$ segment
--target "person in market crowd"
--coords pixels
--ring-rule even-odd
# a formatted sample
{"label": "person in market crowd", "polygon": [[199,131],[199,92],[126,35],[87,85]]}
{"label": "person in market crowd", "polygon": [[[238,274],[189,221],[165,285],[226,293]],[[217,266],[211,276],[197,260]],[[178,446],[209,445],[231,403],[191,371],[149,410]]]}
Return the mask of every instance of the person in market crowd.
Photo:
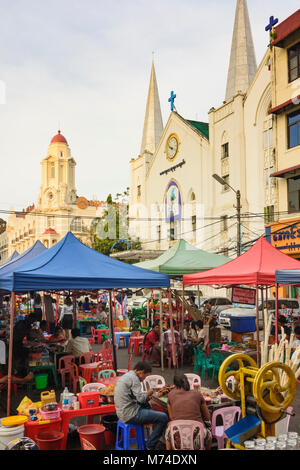
{"label": "person in market crowd", "polygon": [[16,323],[13,329],[13,342],[12,359],[14,370],[15,375],[21,377],[25,377],[27,374],[27,369],[29,349],[25,347],[23,341],[31,331],[32,325],[36,320],[35,314],[30,314],[23,319],[25,320],[21,320]]}
{"label": "person in market crowd", "polygon": [[295,338],[292,345],[292,351],[294,352],[296,348],[300,346],[300,325],[296,325],[294,331]]}
{"label": "person in market crowd", "polygon": [[194,344],[191,340],[190,337],[195,339],[196,337],[196,333],[194,328],[192,328],[189,320],[185,320],[184,323],[183,336],[184,358],[184,362],[190,364],[193,358]]}
{"label": "person in market crowd", "polygon": [[65,348],[65,352],[78,358],[80,355],[91,351],[91,347],[88,338],[82,337],[80,337],[80,330],[77,328],[73,328],[71,331],[72,338],[69,340]]}
{"label": "person in market crowd", "polygon": [[34,301],[33,305],[34,311],[34,315],[36,319],[37,322],[41,322],[42,320],[42,301],[41,297],[39,293],[36,293],[34,297]]}
{"label": "person in market crowd", "polygon": [[292,313],[292,309],[288,308],[286,304],[283,303],[282,302],[280,311],[281,315],[285,316],[288,322],[292,322],[293,320]]}
{"label": "person in market crowd", "polygon": [[48,342],[50,344],[61,344],[61,345],[65,344],[66,340],[65,330],[61,327],[62,326],[57,325],[54,330],[54,333],[49,337]]}
{"label": "person in market crowd", "polygon": [[100,304],[101,302],[104,306],[105,309],[108,301],[108,298],[106,294],[102,294],[100,297]]}
{"label": "person in market crowd", "polygon": [[144,351],[146,355],[152,363],[153,367],[160,367],[161,358],[160,337],[160,324],[158,319],[153,325],[151,330],[145,335],[144,340]]}
{"label": "person in market crowd", "polygon": [[42,320],[39,325],[40,326],[36,325],[34,328],[34,323],[30,331],[27,336],[27,340],[30,342],[41,343],[46,343],[47,341],[43,333],[47,333],[48,329],[47,321],[46,320]]}
{"label": "person in market crowd", "polygon": [[70,296],[67,296],[65,299],[64,304],[62,308],[59,320],[62,326],[65,331],[66,337],[66,339],[70,339],[70,336],[71,330],[73,326],[73,304],[72,300]]}
{"label": "person in market crowd", "polygon": [[[204,426],[204,444],[206,450],[210,450],[212,444],[211,421],[210,414],[203,396],[199,391],[190,390],[190,386],[187,377],[183,374],[174,375],[174,384],[175,388],[168,393],[168,413],[171,421],[182,420],[188,420],[197,421]],[[194,450],[201,450],[200,430],[193,435],[194,443]],[[167,450],[172,450],[170,435],[170,427],[168,426],[165,436],[166,440],[166,446]],[[180,438],[179,433],[175,433],[174,440],[177,448],[180,448]]]}
{"label": "person in market crowd", "polygon": [[202,345],[204,350],[206,349],[209,342],[209,338],[207,329],[204,326],[204,324],[202,320],[198,320],[194,325],[196,337],[195,338],[191,337],[188,339],[193,342],[195,346]]}
{"label": "person in market crowd", "polygon": [[19,309],[20,315],[24,315],[27,314],[28,308],[27,299],[26,297],[22,297],[22,298]]}
{"label": "person in market crowd", "polygon": [[106,325],[107,327],[108,316],[105,310],[104,304],[100,303],[99,306],[98,311],[96,317],[102,325]]}
{"label": "person in market crowd", "polygon": [[153,431],[145,444],[146,450],[153,451],[163,433],[168,421],[168,416],[164,413],[152,410],[149,404],[149,400],[153,394],[153,390],[149,390],[145,395],[142,391],[141,384],[152,372],[152,368],[149,362],[145,361],[140,361],[135,366],[133,370],[128,372],[119,379],[114,390],[114,401],[116,409],[116,413],[120,421],[127,424],[134,424],[138,425],[153,424]]}
{"label": "person in market crowd", "polygon": [[[168,357],[171,353],[172,349],[172,338],[171,323],[169,318],[167,321],[167,331],[163,333],[164,349]],[[176,357],[180,355],[180,342],[181,344],[180,337],[180,333],[175,329],[176,327],[176,322],[173,318],[173,339],[175,347],[175,353]]]}
{"label": "person in market crowd", "polygon": [[87,297],[85,297],[85,300],[82,306],[83,310],[83,312],[85,312],[90,311],[91,307],[90,305],[89,298]]}
{"label": "person in market crowd", "polygon": [[[287,324],[288,322],[286,317],[282,315],[279,315],[278,318],[278,336],[280,339],[281,335],[281,328],[283,328],[284,334],[286,334],[288,340],[289,340],[291,333],[291,329]],[[271,329],[271,336],[275,337],[276,331],[276,325],[274,324]]]}
{"label": "person in market crowd", "polygon": [[194,308],[198,309],[198,305],[196,304],[196,300],[195,296],[191,295],[189,299],[190,299],[190,306]]}

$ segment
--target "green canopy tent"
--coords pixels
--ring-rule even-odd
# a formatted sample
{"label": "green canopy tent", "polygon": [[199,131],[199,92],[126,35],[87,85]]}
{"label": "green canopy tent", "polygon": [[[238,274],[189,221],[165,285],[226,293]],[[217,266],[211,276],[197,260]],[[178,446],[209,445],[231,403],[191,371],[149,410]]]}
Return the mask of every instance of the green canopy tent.
{"label": "green canopy tent", "polygon": [[[206,252],[193,246],[184,240],[179,240],[167,251],[156,259],[138,263],[135,266],[154,271],[167,274],[172,277],[181,277],[186,274],[191,274],[206,271],[223,265],[232,260],[229,258],[224,256]],[[185,307],[184,290],[183,288],[182,297],[182,310],[183,312]],[[175,363],[174,354],[174,349],[172,343],[173,363]],[[162,331],[162,321],[161,323],[161,333]],[[171,321],[171,330],[173,329]],[[183,313],[182,315],[182,322],[183,320]]]}
{"label": "green canopy tent", "polygon": [[230,261],[231,259],[224,256],[206,252],[195,247],[183,240],[179,240],[176,244],[163,254],[156,259],[138,263],[135,266],[167,274],[170,276],[179,277],[188,274],[196,273],[209,270],[222,265]]}

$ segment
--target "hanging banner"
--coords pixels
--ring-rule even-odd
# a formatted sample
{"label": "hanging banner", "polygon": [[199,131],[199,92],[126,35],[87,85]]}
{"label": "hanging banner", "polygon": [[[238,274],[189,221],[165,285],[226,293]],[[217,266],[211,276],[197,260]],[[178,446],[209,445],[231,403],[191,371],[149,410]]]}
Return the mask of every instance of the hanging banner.
{"label": "hanging banner", "polygon": [[251,305],[256,305],[256,291],[257,290],[253,289],[238,287],[233,287],[232,290],[232,303],[244,304]]}

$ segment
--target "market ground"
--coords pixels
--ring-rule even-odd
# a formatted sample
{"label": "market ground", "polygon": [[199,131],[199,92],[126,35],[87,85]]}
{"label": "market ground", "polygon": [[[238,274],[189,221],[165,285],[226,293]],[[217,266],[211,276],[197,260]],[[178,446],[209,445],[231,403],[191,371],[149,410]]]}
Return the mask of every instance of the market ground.
{"label": "market ground", "polygon": [[[81,447],[78,433],[76,430],[77,427],[85,424],[85,418],[82,417],[71,419],[67,446],[67,450],[81,450]],[[300,384],[297,387],[297,393],[293,405],[294,411],[297,415],[295,417],[291,417],[289,429],[291,431],[295,431],[300,433]],[[12,393],[11,402],[11,415],[18,414],[16,410],[23,397],[26,396],[25,389],[19,389],[16,397]],[[174,370],[165,368],[163,372],[160,368],[153,368],[153,374],[162,375],[165,379],[166,383],[171,385],[173,384]],[[128,364],[128,353],[126,348],[120,348],[117,353],[118,368],[127,368]],[[7,394],[5,390],[0,393],[0,417],[6,417]],[[201,383],[205,387],[215,389],[218,385],[217,380],[207,379]],[[40,401],[40,391],[33,390],[33,391],[27,394],[32,401]],[[193,368],[192,364],[189,366],[184,366],[183,372],[193,372]],[[56,397],[58,401],[62,390],[62,389],[56,390]],[[136,358],[133,356],[133,365],[142,358],[140,356]],[[94,345],[94,351],[96,352],[100,349],[100,345]],[[54,389],[53,384],[50,383],[47,390]],[[100,421],[99,417],[95,417],[94,423],[99,423]]]}

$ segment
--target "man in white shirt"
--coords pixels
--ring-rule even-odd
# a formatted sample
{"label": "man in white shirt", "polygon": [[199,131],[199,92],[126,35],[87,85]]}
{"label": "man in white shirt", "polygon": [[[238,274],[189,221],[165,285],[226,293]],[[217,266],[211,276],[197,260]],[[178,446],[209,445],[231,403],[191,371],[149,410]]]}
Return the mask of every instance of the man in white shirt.
{"label": "man in white shirt", "polygon": [[296,326],[294,330],[295,337],[294,341],[292,345],[292,350],[295,350],[299,345],[300,347],[300,326]]}
{"label": "man in white shirt", "polygon": [[90,343],[89,342],[87,338],[81,337],[80,336],[80,331],[77,327],[71,330],[71,332],[72,338],[69,340],[66,346],[65,351],[70,354],[75,356],[76,357],[80,356],[80,355],[91,351]]}

